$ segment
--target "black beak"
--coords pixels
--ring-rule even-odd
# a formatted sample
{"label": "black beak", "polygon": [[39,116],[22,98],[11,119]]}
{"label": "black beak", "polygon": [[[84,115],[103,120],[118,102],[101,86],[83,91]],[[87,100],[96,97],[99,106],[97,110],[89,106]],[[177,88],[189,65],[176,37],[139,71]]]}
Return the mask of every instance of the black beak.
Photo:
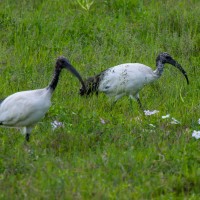
{"label": "black beak", "polygon": [[189,80],[186,72],[179,63],[172,59],[168,62],[180,70],[185,77],[187,82],[187,84],[189,84]]}
{"label": "black beak", "polygon": [[67,70],[69,70],[72,74],[76,76],[81,83],[83,88],[85,89],[86,88],[83,80],[81,76],[73,66],[66,60],[65,64],[64,64]]}

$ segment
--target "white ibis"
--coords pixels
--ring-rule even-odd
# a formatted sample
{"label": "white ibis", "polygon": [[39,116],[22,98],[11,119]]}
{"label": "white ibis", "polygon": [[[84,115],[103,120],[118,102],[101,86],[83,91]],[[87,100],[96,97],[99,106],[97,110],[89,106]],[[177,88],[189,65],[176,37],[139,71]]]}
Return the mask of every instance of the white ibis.
{"label": "white ibis", "polygon": [[85,84],[80,90],[80,95],[85,95],[87,96],[95,92],[98,96],[98,92],[103,92],[116,102],[117,100],[126,95],[130,97],[131,99],[135,98],[139,104],[140,107],[142,107],[139,97],[139,92],[145,85],[150,83],[158,79],[162,75],[164,68],[164,63],[168,63],[174,66],[180,70],[186,78],[187,84],[189,84],[189,80],[185,71],[178,62],[173,59],[168,53],[160,53],[156,60],[156,65],[157,69],[153,70],[149,67],[143,64],[137,63],[128,63],[115,66],[108,69],[93,77],[89,77],[85,82]]}
{"label": "white ibis", "polygon": [[64,68],[68,70],[77,77],[82,84],[84,89],[84,83],[80,75],[76,70],[69,62],[65,57],[59,57],[56,62],[55,67],[54,74],[51,82],[46,88],[34,90],[24,91],[19,92],[15,93],[0,101],[0,125],[7,127],[12,127],[23,128],[23,132],[25,133],[25,138],[29,142],[30,134],[34,126],[40,119],[44,117],[45,114],[48,110],[51,105],[51,97],[57,85],[59,78],[61,72]]}

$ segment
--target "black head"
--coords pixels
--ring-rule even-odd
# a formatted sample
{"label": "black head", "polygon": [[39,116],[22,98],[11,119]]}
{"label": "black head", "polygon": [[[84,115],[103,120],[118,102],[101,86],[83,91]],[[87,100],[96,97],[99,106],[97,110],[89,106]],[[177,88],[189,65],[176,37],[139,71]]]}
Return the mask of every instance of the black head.
{"label": "black head", "polygon": [[85,86],[81,76],[80,75],[77,71],[70,63],[65,57],[61,56],[62,57],[58,57],[57,59],[55,68],[58,70],[62,70],[64,68],[68,70],[74,75],[78,78],[84,88]]}
{"label": "black head", "polygon": [[100,75],[97,75],[93,77],[89,77],[84,83],[85,83],[85,87],[82,86],[79,91],[79,93],[81,96],[85,96],[83,95],[87,96],[91,94],[96,93],[98,96],[98,88],[100,80]]}
{"label": "black head", "polygon": [[189,83],[189,82],[186,71],[182,68],[182,67],[177,61],[173,59],[171,55],[165,52],[161,53],[160,53],[157,58],[156,61],[157,65],[159,61],[160,62],[163,64],[167,63],[172,65],[179,69],[185,77],[188,85]]}
{"label": "black head", "polygon": [[84,96],[86,92],[85,93],[86,90],[82,88],[84,87],[81,87],[79,91],[79,94],[82,96]]}
{"label": "black head", "polygon": [[87,97],[91,92],[92,94],[92,88],[93,82],[92,84],[93,79],[91,77],[89,78],[84,82],[85,86],[85,87],[82,86],[79,91],[79,94],[82,96],[86,95]]}
{"label": "black head", "polygon": [[159,61],[163,63],[163,64],[168,63],[170,63],[171,65],[172,61],[174,66],[175,61],[171,56],[171,55],[166,52],[162,52],[164,53],[160,53],[157,58],[156,61]]}
{"label": "black head", "polygon": [[68,69],[69,68],[73,66],[70,64],[70,63],[65,57],[61,56],[57,58],[56,63],[56,69],[60,69],[60,70],[64,68]]}

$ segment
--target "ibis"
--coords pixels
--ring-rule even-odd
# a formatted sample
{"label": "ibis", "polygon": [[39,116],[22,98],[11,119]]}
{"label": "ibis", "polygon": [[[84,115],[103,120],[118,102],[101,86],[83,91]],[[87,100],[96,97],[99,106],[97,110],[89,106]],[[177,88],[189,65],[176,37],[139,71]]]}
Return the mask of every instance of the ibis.
{"label": "ibis", "polygon": [[65,57],[59,57],[56,61],[53,77],[49,85],[42,89],[23,91],[15,93],[0,101],[0,125],[7,127],[14,127],[22,129],[25,136],[26,141],[29,141],[30,135],[32,130],[37,122],[43,118],[51,105],[51,98],[54,91],[58,83],[60,74],[62,69],[66,69],[70,71],[74,75],[78,78],[84,89],[84,83],[81,76]]}
{"label": "ibis", "polygon": [[84,81],[85,84],[81,87],[79,92],[82,97],[83,95],[87,96],[91,94],[96,92],[97,96],[99,92],[103,92],[108,96],[115,102],[124,96],[128,96],[132,99],[136,99],[140,107],[142,108],[141,102],[139,98],[139,91],[146,85],[153,82],[159,78],[160,78],[162,74],[164,69],[164,65],[167,63],[172,65],[181,71],[185,77],[188,85],[189,83],[188,77],[186,72],[177,61],[172,58],[168,53],[164,52],[159,54],[156,59],[156,65],[157,69],[153,70],[149,67],[143,64],[137,63],[127,63],[118,65],[107,69],[103,71],[97,75],[90,77]]}

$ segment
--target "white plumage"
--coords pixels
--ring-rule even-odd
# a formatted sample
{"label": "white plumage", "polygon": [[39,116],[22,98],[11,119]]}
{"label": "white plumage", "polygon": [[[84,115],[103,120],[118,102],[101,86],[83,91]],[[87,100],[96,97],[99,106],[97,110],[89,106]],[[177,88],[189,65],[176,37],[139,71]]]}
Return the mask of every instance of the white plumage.
{"label": "white plumage", "polygon": [[46,88],[44,89],[36,90],[32,90],[28,91],[18,92],[14,94],[9,96],[1,103],[0,108],[0,118],[1,124],[2,122],[4,126],[16,127],[20,127],[27,126],[27,124],[31,124],[31,125],[35,124],[38,120],[39,119],[43,117],[44,115],[48,110],[51,104],[51,94]]}
{"label": "white plumage", "polygon": [[149,67],[139,63],[125,63],[127,64],[123,64],[110,68],[104,72],[104,78],[100,81],[98,89],[99,92],[103,92],[116,101],[123,96],[127,95],[131,97],[136,95],[144,86],[144,85],[149,83],[155,80],[155,79],[159,77],[155,75]]}
{"label": "white plumage", "polygon": [[51,82],[48,87],[42,89],[25,91],[15,93],[2,100],[0,104],[0,124],[7,127],[12,127],[23,128],[23,131],[26,135],[26,139],[28,142],[31,131],[36,123],[42,118],[43,118],[51,105],[51,97],[57,85],[59,78],[60,73],[63,68],[65,68],[69,70],[80,80],[84,88],[84,84],[80,75],[64,57],[61,57],[57,59],[53,78]]}
{"label": "white plumage", "polygon": [[164,69],[164,64],[167,63],[171,64],[177,68],[182,72],[186,79],[188,84],[189,84],[188,78],[186,73],[179,63],[174,60],[168,53],[162,53],[157,56],[156,63],[157,69],[153,70],[149,67],[143,64],[137,63],[128,63],[115,66],[108,69],[93,77],[88,78],[85,82],[85,86],[80,89],[80,95],[88,95],[95,92],[95,93],[102,92],[104,93],[116,102],[117,100],[126,95],[131,98],[135,98],[138,102],[141,108],[142,106],[139,97],[139,92],[145,85],[150,83],[156,80],[161,76]]}

